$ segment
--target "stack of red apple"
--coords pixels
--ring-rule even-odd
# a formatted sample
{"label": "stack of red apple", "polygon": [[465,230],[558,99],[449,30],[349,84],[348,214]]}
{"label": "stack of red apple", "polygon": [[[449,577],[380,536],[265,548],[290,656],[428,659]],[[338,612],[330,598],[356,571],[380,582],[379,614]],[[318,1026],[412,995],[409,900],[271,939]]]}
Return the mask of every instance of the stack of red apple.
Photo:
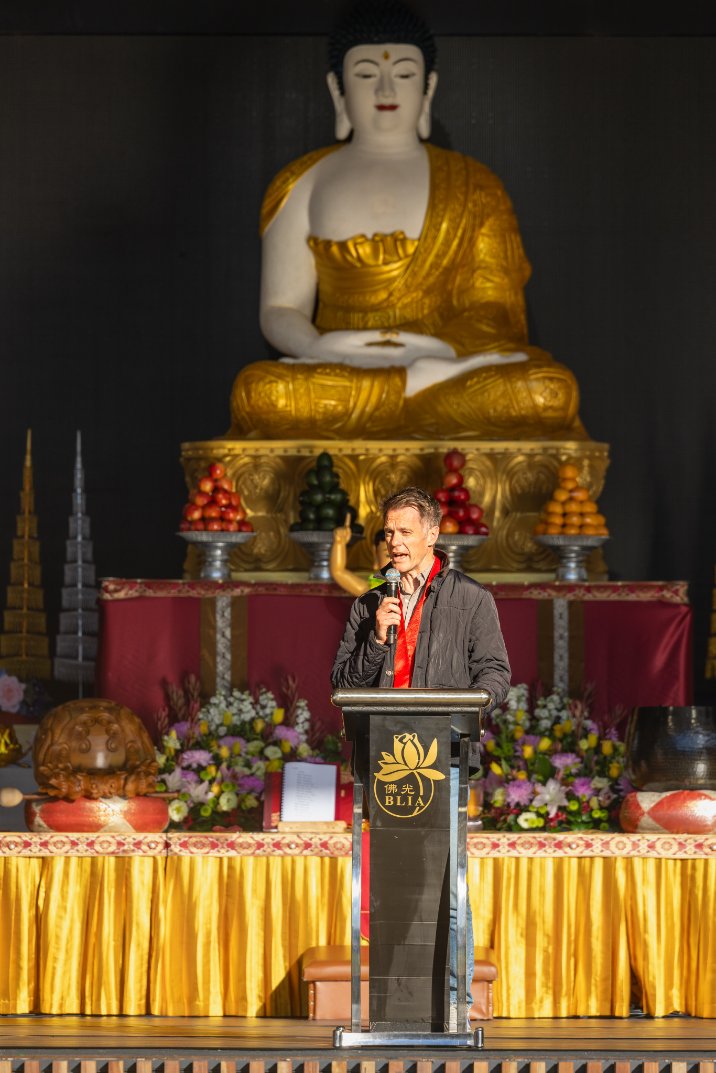
{"label": "stack of red apple", "polygon": [[479,504],[470,503],[470,493],[464,485],[462,470],[467,458],[460,450],[454,449],[445,455],[443,460],[445,468],[441,487],[432,494],[440,503],[443,515],[440,526],[440,532],[446,534],[480,535],[484,536],[489,534],[489,528],[483,521],[483,509]]}
{"label": "stack of red apple", "polygon": [[189,499],[183,510],[183,519],[179,527],[180,531],[253,532],[253,526],[246,519],[246,512],[241,503],[240,495],[235,491],[233,479],[227,477],[224,465],[218,462],[212,462],[209,466],[206,474],[199,479],[195,488],[190,492]]}

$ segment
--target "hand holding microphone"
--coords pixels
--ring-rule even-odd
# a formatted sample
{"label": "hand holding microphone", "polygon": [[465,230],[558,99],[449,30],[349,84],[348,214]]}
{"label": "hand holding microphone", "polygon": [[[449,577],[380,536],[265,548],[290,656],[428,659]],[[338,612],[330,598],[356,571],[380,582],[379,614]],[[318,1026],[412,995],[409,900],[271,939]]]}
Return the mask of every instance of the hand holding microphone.
{"label": "hand holding microphone", "polygon": [[[386,570],[385,575],[387,584],[386,587],[386,596],[394,599],[398,597],[398,591],[400,579],[400,575],[397,569],[391,567]],[[387,629],[386,643],[389,645],[394,645],[397,639],[397,624],[391,623]]]}

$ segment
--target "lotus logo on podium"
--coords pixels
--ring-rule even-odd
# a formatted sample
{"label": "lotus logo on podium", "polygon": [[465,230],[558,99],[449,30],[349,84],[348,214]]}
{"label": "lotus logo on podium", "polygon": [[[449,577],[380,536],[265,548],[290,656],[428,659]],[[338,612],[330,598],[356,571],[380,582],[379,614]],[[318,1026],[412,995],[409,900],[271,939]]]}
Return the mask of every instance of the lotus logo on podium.
{"label": "lotus logo on podium", "polygon": [[433,767],[438,755],[437,738],[433,740],[426,753],[425,748],[417,733],[404,733],[393,737],[393,754],[383,751],[379,761],[380,771],[374,773],[374,794],[379,807],[391,816],[401,819],[408,819],[423,813],[433,801],[435,782],[444,779],[445,775]]}

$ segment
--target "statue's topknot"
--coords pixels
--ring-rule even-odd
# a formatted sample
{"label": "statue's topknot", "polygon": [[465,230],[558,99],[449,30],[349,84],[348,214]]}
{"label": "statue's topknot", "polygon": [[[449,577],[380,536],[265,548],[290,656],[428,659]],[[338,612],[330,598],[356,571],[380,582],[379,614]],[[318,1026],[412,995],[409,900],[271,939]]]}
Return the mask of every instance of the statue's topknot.
{"label": "statue's topknot", "polygon": [[329,36],[328,53],[330,70],[336,74],[341,92],[343,92],[343,63],[346,53],[355,46],[366,44],[381,44],[391,42],[397,44],[412,44],[421,50],[424,58],[426,78],[436,67],[437,50],[435,40],[426,23],[400,0],[359,0],[339,22]]}

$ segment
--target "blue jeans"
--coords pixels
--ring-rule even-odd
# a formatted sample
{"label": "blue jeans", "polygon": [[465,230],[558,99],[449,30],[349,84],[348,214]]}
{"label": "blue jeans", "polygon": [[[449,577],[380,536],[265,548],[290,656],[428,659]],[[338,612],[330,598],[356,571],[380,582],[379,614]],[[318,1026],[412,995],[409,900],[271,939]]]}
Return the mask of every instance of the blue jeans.
{"label": "blue jeans", "polygon": [[[457,828],[459,781],[459,769],[453,765],[450,770],[450,860],[451,864],[450,885],[450,927],[449,938],[450,972],[449,986],[451,1007],[456,1007],[457,1003]],[[468,891],[466,902],[466,988],[467,1016],[472,1005],[471,986],[474,969],[474,944],[472,915]],[[464,1026],[458,1026],[458,1030],[463,1030]]]}

